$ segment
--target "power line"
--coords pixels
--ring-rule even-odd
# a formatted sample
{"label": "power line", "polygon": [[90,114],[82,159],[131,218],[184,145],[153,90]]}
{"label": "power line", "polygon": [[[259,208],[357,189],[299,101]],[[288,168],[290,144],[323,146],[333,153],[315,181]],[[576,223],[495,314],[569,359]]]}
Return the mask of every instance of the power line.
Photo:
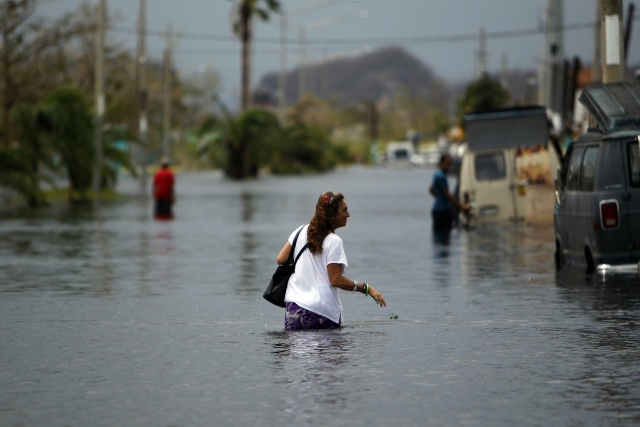
{"label": "power line", "polygon": [[[330,45],[344,47],[399,45],[420,45],[477,42],[479,33],[461,33],[461,34],[407,37],[347,38],[307,39],[307,45],[326,46]],[[535,28],[486,32],[486,39],[500,39],[524,37],[544,34],[548,30],[542,24]],[[202,33],[173,33],[173,39],[209,41],[228,43],[238,43],[238,38],[231,35],[210,34]],[[549,28],[549,31],[560,31],[564,32],[596,28],[596,22],[584,22]],[[233,55],[237,54],[237,50],[219,49],[186,52],[181,49],[175,53],[179,55],[190,54],[200,54]],[[110,25],[106,30],[111,33],[135,35],[139,35],[139,30],[135,28]],[[282,41],[279,37],[256,37],[253,42],[257,44],[281,45]],[[161,30],[145,29],[144,34],[149,37],[155,37],[166,38],[166,31]],[[263,55],[278,55],[277,51],[258,49],[257,53]],[[286,44],[290,46],[298,43],[298,39],[286,39]],[[38,21],[55,23],[39,16]],[[640,20],[640,17],[634,17],[635,21]]]}
{"label": "power line", "polygon": [[[343,47],[354,47],[366,45],[414,45],[476,42],[479,36],[476,32],[472,34],[464,34],[441,36],[430,36],[395,38],[349,39],[323,39],[307,40],[308,44],[319,46],[333,45]],[[486,32],[486,39],[499,39],[540,35],[546,33],[546,28],[542,26],[535,28],[490,32]],[[212,49],[181,49],[176,55],[238,55],[237,49],[214,48]],[[237,38],[229,36],[191,33],[175,34],[176,38],[191,40],[220,41],[227,42],[238,42]],[[565,25],[548,29],[552,31],[571,31],[589,29],[593,29],[596,24],[592,22]],[[256,54],[263,56],[277,56],[280,50],[264,49],[256,49]],[[256,43],[276,44],[280,45],[281,41],[279,38],[255,38]],[[137,31],[129,28],[116,26],[110,28],[113,32],[137,34]],[[166,37],[165,32],[149,30],[145,32],[148,36]],[[287,46],[297,45],[298,40],[287,40]],[[298,49],[288,49],[287,52],[291,54],[299,54]]]}
{"label": "power line", "polygon": [[[454,43],[477,41],[479,37],[477,33],[462,34],[388,38],[353,38],[319,39],[308,39],[306,43],[312,45],[359,45],[418,44]],[[487,32],[486,39],[500,39],[544,34],[546,29],[541,26],[536,28]],[[232,36],[198,33],[173,34],[176,39],[227,42],[238,42],[237,38]],[[592,22],[569,24],[552,28],[549,31],[574,31],[594,28],[596,24]],[[116,26],[111,26],[108,30],[113,33],[130,34],[138,34],[138,29]],[[254,43],[279,44],[283,41],[278,37],[256,37]],[[166,37],[166,31],[148,30],[144,33],[151,37]],[[297,43],[297,39],[293,40],[287,38],[286,43]],[[639,16],[633,20],[640,20]]]}
{"label": "power line", "polygon": [[[478,33],[468,33],[445,35],[402,37],[354,38],[337,38],[309,39],[305,42],[309,45],[377,45],[400,44],[404,45],[473,42],[478,40]],[[547,29],[542,25],[535,28],[486,32],[486,39],[500,39],[544,34]],[[238,42],[238,38],[231,35],[210,34],[202,33],[177,33],[172,36],[176,39],[224,42]],[[551,31],[559,31],[563,32],[596,28],[596,22],[584,22],[582,23],[568,24],[548,29]],[[136,28],[109,25],[107,31],[120,34],[138,35],[140,31]],[[280,45],[283,40],[279,37],[256,37],[253,41],[257,43]],[[144,31],[145,36],[165,38],[167,31],[148,29]],[[55,24],[55,22],[42,17],[38,17],[39,22],[47,22]],[[297,43],[298,39],[287,39],[285,43]],[[633,21],[639,21],[640,17],[635,17]]]}

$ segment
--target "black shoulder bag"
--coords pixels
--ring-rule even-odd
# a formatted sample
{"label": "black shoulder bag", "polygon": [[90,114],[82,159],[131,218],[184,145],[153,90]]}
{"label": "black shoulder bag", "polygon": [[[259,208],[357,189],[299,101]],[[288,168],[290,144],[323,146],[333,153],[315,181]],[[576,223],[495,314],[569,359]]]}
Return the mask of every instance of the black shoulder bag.
{"label": "black shoulder bag", "polygon": [[299,235],[304,226],[302,226],[298,231],[293,241],[292,247],[287,261],[283,264],[278,266],[269,283],[263,295],[266,300],[279,307],[285,307],[284,301],[288,283],[290,277],[295,271],[295,266],[300,256],[308,246],[308,244],[305,245],[294,260],[295,247]]}

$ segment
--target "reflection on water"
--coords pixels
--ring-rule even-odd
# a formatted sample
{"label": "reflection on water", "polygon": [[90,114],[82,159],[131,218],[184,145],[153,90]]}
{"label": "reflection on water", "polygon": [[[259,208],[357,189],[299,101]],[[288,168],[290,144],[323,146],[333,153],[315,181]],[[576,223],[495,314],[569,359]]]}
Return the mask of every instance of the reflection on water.
{"label": "reflection on water", "polygon": [[346,335],[338,331],[331,333],[324,333],[320,331],[300,331],[292,333],[288,332],[270,333],[269,338],[273,347],[274,360],[273,367],[275,376],[280,378],[283,383],[292,388],[292,395],[299,396],[299,400],[290,402],[288,407],[283,409],[287,412],[296,412],[303,408],[312,413],[316,412],[318,408],[327,405],[346,405],[347,401],[344,397],[344,391],[343,383],[347,379],[343,374],[343,367],[358,356],[351,353],[353,349],[353,343],[346,339]]}
{"label": "reflection on water", "polygon": [[361,419],[378,418],[379,422],[387,417],[381,413],[374,413],[381,403],[380,399],[384,392],[376,383],[383,384],[387,382],[386,363],[381,366],[381,352],[374,350],[387,343],[386,333],[382,331],[370,331],[351,328],[342,328],[341,330],[319,331],[278,331],[265,334],[265,344],[271,348],[272,360],[270,367],[277,384],[285,390],[287,398],[283,400],[281,408],[293,424],[309,423],[327,425],[341,425],[366,424],[354,420]]}
{"label": "reflection on water", "polygon": [[255,260],[256,256],[255,252],[257,247],[255,233],[250,226],[253,220],[254,214],[254,194],[248,191],[244,191],[241,195],[242,207],[241,206],[243,224],[247,228],[242,232],[241,269],[242,273],[240,279],[240,286],[245,289],[250,282],[251,283],[257,272]]}
{"label": "reflection on water", "polygon": [[451,236],[452,232],[439,232],[433,231],[433,240],[434,244],[435,256],[438,257],[445,258],[449,256],[448,248],[451,240]]}
{"label": "reflection on water", "polygon": [[638,349],[638,327],[640,323],[640,280],[636,274],[623,274],[612,276],[585,273],[583,269],[568,267],[557,273],[556,280],[559,291],[559,296],[569,303],[574,316],[582,318],[581,324],[575,326],[572,334],[562,333],[562,335],[574,335],[574,352],[579,354],[586,349],[584,353],[584,362],[576,365],[575,373],[571,379],[578,394],[591,396],[594,389],[598,391],[596,398],[584,402],[585,408],[594,411],[620,411],[624,414],[623,419],[640,421],[640,386],[636,380]]}
{"label": "reflection on water", "polygon": [[[640,420],[640,374],[635,366],[640,354],[640,282],[636,274],[590,275],[570,267],[556,273],[553,258],[553,230],[508,223],[453,230],[444,240],[431,234],[429,184],[432,171],[423,169],[399,171],[353,169],[315,177],[267,178],[243,183],[229,182],[214,174],[180,174],[179,215],[172,221],[153,221],[151,199],[137,197],[137,183],[123,181],[123,198],[98,207],[60,207],[24,214],[5,214],[0,220],[0,364],[0,418],[6,426],[91,425],[278,426],[282,424],[348,426],[374,425],[441,426],[637,425]],[[342,292],[346,326],[337,331],[283,331],[283,311],[265,302],[261,296],[275,268],[275,257],[293,229],[311,219],[317,195],[329,188],[344,192],[352,212],[348,227],[340,229],[349,262],[349,276],[372,283],[383,292],[390,306],[382,310],[361,295]]]}

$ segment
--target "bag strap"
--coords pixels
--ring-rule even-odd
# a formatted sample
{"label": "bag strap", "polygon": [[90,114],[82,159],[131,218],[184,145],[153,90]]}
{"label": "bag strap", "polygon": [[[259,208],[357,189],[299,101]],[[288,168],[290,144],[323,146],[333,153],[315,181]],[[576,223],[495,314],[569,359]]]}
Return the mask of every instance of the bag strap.
{"label": "bag strap", "polygon": [[294,262],[293,256],[294,257],[296,243],[298,239],[298,237],[305,225],[302,225],[296,234],[296,235],[293,241],[292,248],[289,255],[287,263],[289,263],[293,262],[294,268],[299,258],[304,251],[308,246],[308,243],[304,245],[304,246],[299,253]]}
{"label": "bag strap", "polygon": [[308,247],[308,243],[306,243],[301,250],[296,258],[294,262],[294,268],[298,260],[304,251]]}
{"label": "bag strap", "polygon": [[288,257],[287,263],[290,263],[294,261],[294,255],[296,243],[298,239],[298,237],[301,231],[304,227],[304,225],[300,227],[296,234],[292,244],[292,248]]}

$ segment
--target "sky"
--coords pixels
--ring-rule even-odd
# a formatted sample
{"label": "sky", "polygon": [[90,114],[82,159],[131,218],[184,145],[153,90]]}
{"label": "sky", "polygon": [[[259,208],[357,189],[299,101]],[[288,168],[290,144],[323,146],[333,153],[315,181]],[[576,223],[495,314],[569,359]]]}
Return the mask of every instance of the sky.
{"label": "sky", "polygon": [[[549,0],[280,0],[286,15],[285,57],[287,71],[300,65],[301,50],[305,52],[305,63],[366,53],[385,46],[402,46],[418,58],[441,78],[453,82],[474,79],[480,31],[486,31],[487,72],[498,73],[506,63],[508,69],[536,69],[540,66],[545,39],[543,28]],[[240,42],[231,32],[232,0],[146,0],[147,28],[151,33],[147,41],[147,55],[160,59],[167,40],[162,35],[170,25],[175,34],[174,57],[176,66],[181,73],[190,73],[211,65],[221,76],[223,97],[233,99],[240,98]],[[583,63],[590,63],[593,53],[596,0],[564,0],[564,57],[570,60],[577,56]],[[258,21],[255,26],[252,80],[255,85],[265,73],[278,71],[281,65],[280,38],[282,28],[280,16],[275,14],[268,22]],[[117,17],[107,34],[107,40],[129,48],[135,53],[138,0],[107,0],[108,13]],[[84,0],[42,0],[35,16],[48,19],[76,9]],[[637,19],[633,28],[629,52],[629,63],[638,63],[640,59],[640,39]],[[306,35],[305,50],[300,47],[301,27]],[[89,4],[97,4],[99,0],[88,0]],[[628,2],[624,2],[624,12],[626,16]]]}

